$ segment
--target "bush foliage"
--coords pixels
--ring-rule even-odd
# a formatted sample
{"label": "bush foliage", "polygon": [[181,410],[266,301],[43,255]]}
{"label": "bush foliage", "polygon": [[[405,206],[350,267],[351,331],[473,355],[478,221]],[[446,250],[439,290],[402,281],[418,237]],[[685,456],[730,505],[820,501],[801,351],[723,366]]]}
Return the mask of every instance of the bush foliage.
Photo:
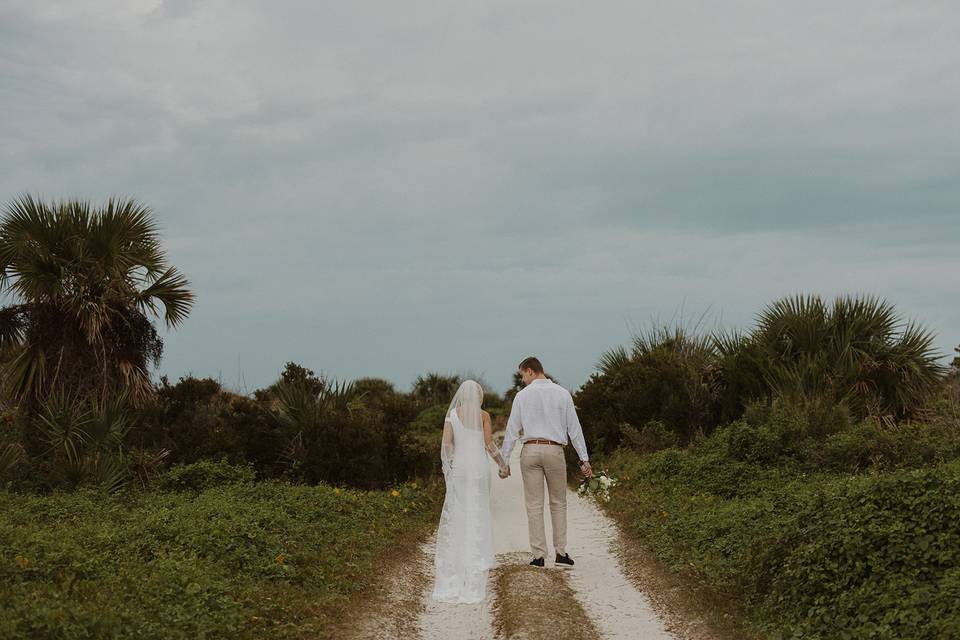
{"label": "bush foliage", "polygon": [[196,463],[175,465],[159,476],[155,486],[161,490],[174,491],[199,491],[227,485],[253,482],[256,478],[256,473],[252,467],[248,466],[231,465],[225,459],[218,462],[205,460]]}
{"label": "bush foliage", "polygon": [[167,478],[171,485],[210,486],[196,493],[155,491],[112,496],[93,489],[42,496],[0,492],[0,558],[0,601],[5,615],[0,616],[0,636],[7,639],[62,638],[327,638],[347,598],[370,584],[382,559],[396,544],[434,524],[438,491],[409,483],[391,491],[369,492],[287,484],[279,481],[249,482],[249,471],[204,463],[172,471]]}
{"label": "bush foliage", "polygon": [[611,453],[625,437],[654,419],[673,431],[682,446],[712,432],[718,426],[740,418],[755,404],[786,403],[813,417],[806,431],[822,436],[868,417],[898,420],[914,417],[942,387],[945,372],[933,347],[934,334],[900,317],[890,303],[871,297],[840,296],[828,304],[817,296],[792,296],[775,301],[761,311],[755,327],[745,333],[719,333],[704,335],[679,327],[656,327],[635,336],[631,350],[620,347],[603,355],[596,372],[575,396],[591,449]]}
{"label": "bush foliage", "polygon": [[[185,377],[173,384],[163,376],[147,403],[131,407],[119,392],[105,400],[64,393],[52,395],[31,412],[13,410],[0,420],[0,482],[20,489],[41,491],[95,485],[118,491],[132,483],[147,487],[166,465],[184,465],[221,460],[233,465],[250,466],[259,478],[275,478],[373,489],[414,478],[436,476],[439,471],[439,445],[447,399],[434,404],[459,378],[430,374],[420,378],[412,393],[398,392],[389,381],[364,377],[348,384],[330,380],[290,361],[276,382],[247,396],[226,390],[217,379]],[[498,395],[490,393],[486,402],[496,421],[502,422],[504,410]]]}
{"label": "bush foliage", "polygon": [[763,423],[740,420],[724,426],[685,450],[673,448],[643,456],[624,447],[607,460],[611,472],[621,480],[606,507],[664,561],[681,571],[691,571],[719,591],[738,596],[746,603],[750,625],[774,638],[952,638],[960,629],[960,425],[947,423],[882,425],[865,421],[826,436],[811,433],[805,416],[774,410]]}

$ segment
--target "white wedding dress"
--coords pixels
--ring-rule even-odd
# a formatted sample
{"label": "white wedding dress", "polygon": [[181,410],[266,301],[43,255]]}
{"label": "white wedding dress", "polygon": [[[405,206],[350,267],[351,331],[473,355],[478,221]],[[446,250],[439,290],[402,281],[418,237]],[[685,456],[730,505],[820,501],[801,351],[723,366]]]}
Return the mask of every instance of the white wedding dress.
{"label": "white wedding dress", "polygon": [[[435,600],[453,603],[476,603],[484,600],[489,569],[494,566],[492,517],[490,508],[491,466],[488,456],[500,464],[504,461],[495,445],[486,446],[480,410],[483,394],[481,386],[473,381],[466,381],[457,393],[445,419],[441,456],[446,487],[446,492],[436,536],[435,573],[435,585],[432,595]],[[474,400],[479,392],[479,401]]]}

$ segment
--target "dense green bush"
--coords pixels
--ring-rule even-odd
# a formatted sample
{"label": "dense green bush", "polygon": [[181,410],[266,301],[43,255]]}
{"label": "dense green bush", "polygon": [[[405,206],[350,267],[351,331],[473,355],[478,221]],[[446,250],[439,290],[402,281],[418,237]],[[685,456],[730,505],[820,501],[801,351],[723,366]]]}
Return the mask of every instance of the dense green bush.
{"label": "dense green bush", "polygon": [[890,469],[920,467],[928,464],[960,458],[960,425],[929,424],[916,422],[883,424],[870,421],[864,421],[852,429],[835,434],[824,441],[822,445],[811,451],[809,466],[817,468],[841,471],[857,471],[871,466]]}
{"label": "dense green bush", "polygon": [[200,491],[219,486],[247,482],[253,482],[256,478],[256,473],[253,467],[229,464],[225,459],[220,461],[202,461],[194,463],[174,465],[159,476],[156,481],[156,487],[162,490],[182,491],[187,490]]}
{"label": "dense green bush", "polygon": [[679,438],[676,433],[658,420],[651,420],[638,428],[626,423],[619,425],[623,443],[632,449],[641,453],[651,453],[660,450],[679,446]]}
{"label": "dense green bush", "polygon": [[317,394],[300,384],[281,384],[278,388],[278,421],[288,444],[285,458],[291,475],[313,483],[320,482],[364,488],[379,488],[394,479],[395,470],[388,465],[387,430],[381,413],[363,405],[351,384],[338,384],[327,387]]}
{"label": "dense green bush", "polygon": [[169,450],[171,463],[188,463],[225,458],[233,464],[252,463],[260,474],[266,477],[277,476],[280,471],[278,461],[284,444],[277,424],[270,414],[268,404],[225,390],[218,381],[209,378],[201,379],[183,376],[175,385],[162,377],[153,401],[139,411],[134,440],[147,446]]}
{"label": "dense green bush", "polygon": [[853,425],[848,411],[843,406],[808,408],[777,402],[771,407],[750,407],[744,419],[719,427],[715,436],[697,445],[702,449],[721,448],[730,460],[766,465],[777,465],[809,472],[824,471],[855,472],[871,468],[889,469],[919,467],[927,464],[960,458],[960,423],[951,423],[931,418],[929,422],[898,422],[867,419]]}
{"label": "dense green bush", "polygon": [[[438,451],[443,419],[418,420],[418,416],[435,406],[446,407],[460,378],[433,374],[420,377],[412,393],[398,392],[388,380],[363,377],[348,385],[316,376],[312,370],[289,361],[276,382],[247,396],[225,390],[217,379],[184,377],[173,383],[163,376],[150,399],[121,415],[116,428],[100,429],[97,433],[110,435],[110,450],[78,426],[90,421],[83,415],[99,413],[70,395],[47,400],[36,412],[9,413],[0,422],[0,485],[40,491],[97,483],[118,490],[131,481],[146,487],[165,465],[221,460],[232,465],[251,465],[258,477],[331,483],[362,488],[375,488],[417,477],[434,475],[438,469]],[[507,409],[495,393],[486,398],[496,426],[502,427]],[[33,451],[22,445],[34,441]]]}
{"label": "dense green bush", "polygon": [[[776,638],[832,639],[837,638],[943,638],[960,636],[960,460],[930,466],[923,445],[917,458],[908,453],[899,463],[927,463],[927,467],[856,475],[803,471],[797,464],[770,464],[783,454],[776,430],[740,421],[719,429],[715,435],[686,450],[670,449],[643,457],[624,449],[606,461],[612,474],[621,480],[606,507],[665,562],[681,571],[692,571],[719,591],[740,597],[747,606],[750,624]],[[923,435],[924,426],[918,425],[896,437],[902,448],[912,440],[934,439],[943,458],[946,437]]]}
{"label": "dense green bush", "polygon": [[444,404],[439,404],[421,411],[411,423],[401,439],[401,444],[405,457],[409,460],[413,470],[417,475],[428,476],[436,476],[440,470],[440,457],[441,435],[448,405]]}
{"label": "dense green bush", "polygon": [[192,640],[196,638],[327,638],[348,597],[370,585],[384,556],[394,553],[396,546],[434,524],[438,491],[409,484],[392,491],[366,492],[269,481],[218,486],[195,494],[160,491],[113,496],[89,489],[46,496],[0,493],[0,599],[0,637],[10,640],[44,638],[88,638],[95,639],[156,638]]}
{"label": "dense green bush", "polygon": [[[139,441],[171,450],[170,462],[181,463],[223,459],[232,464],[252,464],[260,477],[282,477],[371,489],[432,472],[435,461],[426,459],[429,438],[423,433],[423,446],[414,446],[419,427],[410,425],[423,408],[413,395],[397,392],[388,381],[364,377],[347,386],[316,376],[313,371],[289,361],[277,382],[254,393],[254,399],[225,391],[215,379],[182,378],[175,385],[162,378],[154,403],[140,411]],[[433,437],[438,443],[442,420],[431,428]]]}
{"label": "dense green bush", "polygon": [[890,415],[896,418],[904,418],[914,414],[940,386],[946,369],[937,362],[941,356],[934,348],[934,335],[919,325],[901,317],[890,303],[874,297],[838,296],[829,305],[819,297],[798,295],[777,300],[764,308],[759,315],[756,327],[746,341],[760,348],[760,366],[771,393],[801,398],[824,397],[834,404],[844,403],[858,419],[873,415]]}
{"label": "dense green bush", "polygon": [[596,372],[575,395],[590,449],[610,453],[625,439],[623,424],[637,428],[655,419],[674,432],[682,446],[712,432],[718,425],[740,419],[757,404],[772,407],[780,402],[802,415],[789,418],[805,428],[796,438],[820,440],[868,417],[902,420],[916,417],[941,389],[946,369],[939,364],[932,333],[900,317],[890,303],[871,297],[840,296],[827,305],[819,296],[792,296],[775,301],[761,310],[755,327],[746,332],[701,334],[679,327],[655,327],[635,336],[631,349],[616,348],[603,355]]}
{"label": "dense green bush", "polygon": [[421,406],[430,406],[437,404],[449,403],[459,387],[462,381],[460,377],[455,375],[446,375],[435,373],[430,373],[418,377],[413,384],[411,395]]}
{"label": "dense green bush", "polygon": [[757,557],[757,576],[750,597],[766,625],[798,638],[883,638],[940,639],[960,636],[960,463],[956,463],[891,474],[832,479],[812,492],[785,529],[768,539],[767,551]]}
{"label": "dense green bush", "polygon": [[656,329],[637,335],[630,353],[623,349],[616,349],[606,354],[600,364],[600,371],[592,376],[576,394],[575,401],[590,449],[594,451],[611,452],[620,444],[624,436],[621,430],[622,425],[644,425],[651,420],[659,421],[673,431],[681,445],[693,440],[697,433],[710,432],[718,423],[719,405],[715,394],[709,383],[708,366],[713,356],[707,340],[678,329]]}

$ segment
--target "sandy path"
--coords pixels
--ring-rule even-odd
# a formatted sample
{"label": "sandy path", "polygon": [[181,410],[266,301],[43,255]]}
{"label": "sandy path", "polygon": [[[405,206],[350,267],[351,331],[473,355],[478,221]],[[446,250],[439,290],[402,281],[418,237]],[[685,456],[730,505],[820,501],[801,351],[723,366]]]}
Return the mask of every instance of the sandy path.
{"label": "sandy path", "polygon": [[671,640],[675,637],[667,631],[664,623],[654,611],[647,596],[637,589],[620,568],[620,561],[611,549],[617,535],[616,527],[594,504],[568,490],[568,551],[577,564],[570,573],[569,584],[604,639],[616,639]]}
{"label": "sandy path", "polygon": [[[667,632],[663,623],[654,612],[647,597],[632,584],[620,569],[619,561],[610,548],[616,534],[615,525],[591,503],[568,491],[568,549],[577,566],[569,572],[569,584],[604,639],[673,640],[674,636]],[[518,445],[511,457],[511,477],[501,481],[494,473],[491,504],[494,525],[495,551],[500,562],[525,562],[529,561],[526,516],[523,504]],[[425,606],[419,622],[423,640],[489,640],[494,638],[489,597],[494,591],[488,586],[488,601],[474,605],[459,605],[434,602],[429,596],[433,586],[431,563],[430,579],[423,593]],[[433,563],[433,539],[422,546],[423,562]],[[548,540],[551,539],[549,514],[545,518]],[[552,556],[547,559],[548,568],[552,565]]]}

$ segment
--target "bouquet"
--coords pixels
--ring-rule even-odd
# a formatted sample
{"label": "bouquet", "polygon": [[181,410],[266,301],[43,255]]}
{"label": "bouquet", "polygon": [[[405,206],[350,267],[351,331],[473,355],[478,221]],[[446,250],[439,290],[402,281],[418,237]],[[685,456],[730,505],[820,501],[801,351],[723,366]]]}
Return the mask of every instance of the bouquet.
{"label": "bouquet", "polygon": [[617,484],[617,479],[609,476],[606,470],[584,479],[580,484],[577,491],[578,495],[583,496],[589,496],[604,502],[609,502],[610,498],[609,489]]}

